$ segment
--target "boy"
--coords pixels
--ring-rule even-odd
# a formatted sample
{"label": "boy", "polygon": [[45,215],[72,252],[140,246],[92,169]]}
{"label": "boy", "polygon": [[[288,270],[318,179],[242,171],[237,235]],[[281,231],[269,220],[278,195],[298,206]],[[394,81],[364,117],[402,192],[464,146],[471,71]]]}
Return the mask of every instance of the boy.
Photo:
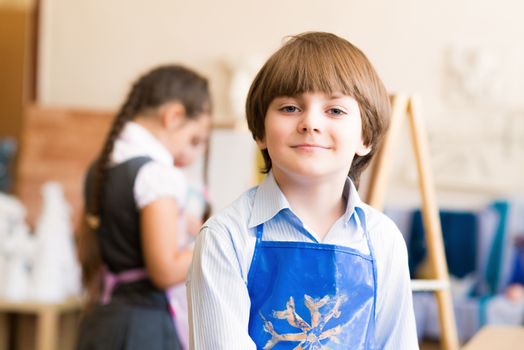
{"label": "boy", "polygon": [[249,128],[263,154],[268,175],[261,185],[248,191],[230,206],[210,219],[202,229],[195,247],[193,262],[188,279],[191,337],[193,349],[418,349],[405,244],[399,230],[389,219],[360,200],[356,188],[360,175],[371,159],[387,126],[389,111],[388,95],[372,66],[363,53],[347,41],[332,34],[312,32],[293,37],[266,62],[252,84],[247,100],[246,109]]}

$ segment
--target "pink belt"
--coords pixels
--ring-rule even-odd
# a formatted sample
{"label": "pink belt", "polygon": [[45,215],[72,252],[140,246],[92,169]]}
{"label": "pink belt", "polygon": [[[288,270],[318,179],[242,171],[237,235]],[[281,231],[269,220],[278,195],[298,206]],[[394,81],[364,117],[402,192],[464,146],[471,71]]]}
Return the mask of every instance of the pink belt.
{"label": "pink belt", "polygon": [[128,270],[115,274],[111,272],[105,267],[103,278],[103,291],[101,300],[101,304],[105,305],[111,300],[112,294],[116,286],[121,283],[127,283],[134,282],[142,280],[147,279],[148,275],[146,270],[143,268]]}
{"label": "pink belt", "polygon": [[[140,281],[148,278],[148,274],[146,268],[141,268],[128,270],[115,274],[111,272],[106,268],[104,268],[103,279],[103,290],[101,300],[101,304],[106,305],[111,300],[112,294],[116,286],[121,283],[127,283]],[[171,299],[169,295],[169,290],[165,292],[169,302],[168,302],[170,314],[173,319],[175,318],[175,310],[171,302]]]}

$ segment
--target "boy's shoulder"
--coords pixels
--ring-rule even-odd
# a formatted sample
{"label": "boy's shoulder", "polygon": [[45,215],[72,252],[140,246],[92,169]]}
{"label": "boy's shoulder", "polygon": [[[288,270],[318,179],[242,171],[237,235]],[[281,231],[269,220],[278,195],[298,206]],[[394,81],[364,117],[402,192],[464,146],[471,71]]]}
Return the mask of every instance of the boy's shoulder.
{"label": "boy's shoulder", "polygon": [[230,204],[213,215],[205,222],[203,226],[208,228],[223,229],[229,231],[233,229],[237,229],[237,232],[246,230],[250,219],[256,193],[258,186],[256,186],[246,191]]}
{"label": "boy's shoulder", "polygon": [[362,207],[365,213],[366,221],[366,227],[369,232],[378,239],[385,241],[394,241],[399,239],[403,240],[403,237],[397,226],[394,221],[382,212],[363,202]]}
{"label": "boy's shoulder", "polygon": [[380,211],[366,204],[362,206],[366,215],[366,224],[368,233],[375,253],[375,257],[377,261],[377,270],[380,278],[384,276],[384,271],[388,271],[392,265],[404,264],[407,257],[407,249],[404,237],[393,220]]}

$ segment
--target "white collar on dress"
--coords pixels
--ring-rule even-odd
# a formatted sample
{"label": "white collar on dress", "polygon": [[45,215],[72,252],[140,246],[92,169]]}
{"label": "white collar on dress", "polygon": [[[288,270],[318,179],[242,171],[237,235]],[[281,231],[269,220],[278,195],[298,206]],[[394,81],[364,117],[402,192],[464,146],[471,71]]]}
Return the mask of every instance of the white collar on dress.
{"label": "white collar on dress", "polygon": [[132,121],[127,122],[115,143],[111,157],[111,164],[118,164],[133,158],[141,156],[146,156],[150,157],[154,160],[167,165],[174,166],[174,160],[172,156],[165,146],[160,143],[149,131],[137,123]]}

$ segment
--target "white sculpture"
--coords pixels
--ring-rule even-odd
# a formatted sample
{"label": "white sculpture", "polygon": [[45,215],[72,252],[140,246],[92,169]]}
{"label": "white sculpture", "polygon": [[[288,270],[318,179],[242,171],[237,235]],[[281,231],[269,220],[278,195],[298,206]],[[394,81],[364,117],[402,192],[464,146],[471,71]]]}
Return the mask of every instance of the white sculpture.
{"label": "white sculpture", "polygon": [[21,300],[27,298],[29,293],[32,258],[34,251],[34,241],[25,222],[26,211],[21,202],[14,197],[0,193],[0,296],[8,299]]}
{"label": "white sculpture", "polygon": [[502,88],[502,82],[498,76],[497,65],[497,61],[494,55],[485,49],[479,48],[459,48],[457,47],[450,50],[447,59],[447,63],[450,75],[455,85],[453,89],[446,89],[451,93],[456,95],[452,97],[456,100],[462,99],[465,103],[485,106],[489,104],[496,105],[499,101],[501,96],[504,92]]}
{"label": "white sculpture", "polygon": [[43,203],[43,209],[37,223],[35,234],[37,250],[36,250],[32,280],[32,297],[37,300],[48,302],[59,302],[66,298],[80,294],[81,289],[80,268],[76,257],[73,239],[73,233],[71,221],[71,209],[64,196],[61,185],[55,182],[48,182],[42,187]]}
{"label": "white sculpture", "polygon": [[262,66],[265,60],[261,57],[257,55],[253,55],[248,57],[232,60],[227,64],[230,71],[231,77],[229,93],[229,101],[231,109],[236,120],[241,120],[242,122],[245,118],[245,105],[248,92],[251,84],[257,72]]}
{"label": "white sculpture", "polygon": [[19,301],[28,299],[30,295],[31,283],[31,272],[35,247],[34,239],[31,235],[28,227],[24,224],[20,224],[15,227],[4,242],[5,270],[5,274],[3,295],[6,299]]}
{"label": "white sculpture", "polygon": [[[444,96],[443,105],[446,112],[433,120],[433,127],[430,131],[431,153],[431,161],[436,183],[439,189],[446,189],[454,191],[472,191],[472,193],[484,194],[486,198],[524,191],[524,183],[521,179],[524,168],[523,156],[524,144],[522,136],[524,131],[524,111],[521,98],[514,98],[522,94],[513,91],[512,87],[518,85],[517,77],[502,59],[500,51],[490,50],[485,47],[469,47],[461,45],[449,48],[444,60],[446,74],[442,75]],[[409,170],[408,179],[415,180],[415,169],[411,167],[402,167]]]}

